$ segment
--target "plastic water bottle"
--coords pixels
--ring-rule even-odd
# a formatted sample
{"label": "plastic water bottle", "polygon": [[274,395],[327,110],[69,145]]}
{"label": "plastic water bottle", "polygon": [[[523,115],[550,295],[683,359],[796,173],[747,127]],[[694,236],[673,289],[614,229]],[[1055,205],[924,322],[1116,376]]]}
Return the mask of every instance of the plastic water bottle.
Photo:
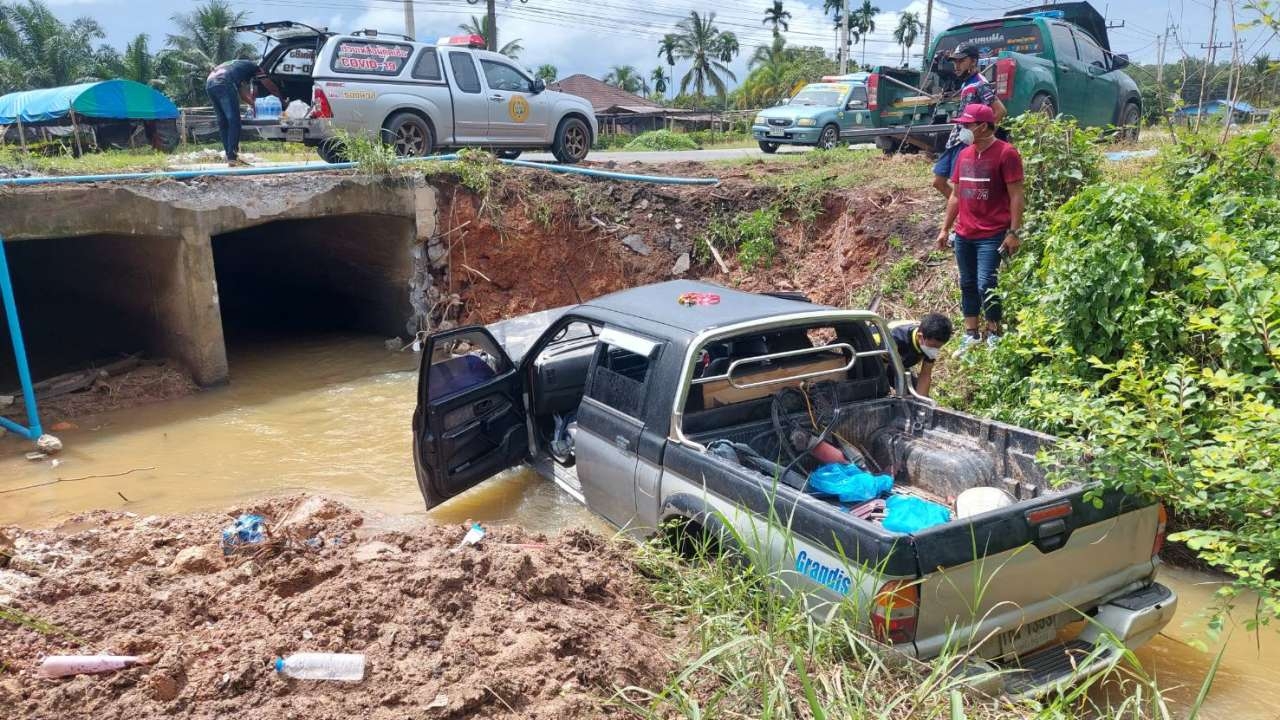
{"label": "plastic water bottle", "polygon": [[333,680],[349,682],[358,682],[363,679],[365,667],[365,656],[360,654],[317,653],[296,653],[283,658],[276,658],[275,668],[278,673],[287,677],[306,680]]}
{"label": "plastic water bottle", "polygon": [[256,118],[265,120],[278,118],[283,110],[279,98],[269,95],[264,97],[256,98],[254,103],[255,115]]}
{"label": "plastic water bottle", "polygon": [[268,119],[276,119],[280,117],[283,111],[282,104],[279,98],[273,95],[265,98],[266,102],[265,106]]}
{"label": "plastic water bottle", "polygon": [[91,655],[80,655],[58,656],[47,656],[42,662],[39,668],[39,674],[46,678],[55,678],[83,674],[89,674],[110,672],[134,666],[141,662],[141,658],[134,656]]}

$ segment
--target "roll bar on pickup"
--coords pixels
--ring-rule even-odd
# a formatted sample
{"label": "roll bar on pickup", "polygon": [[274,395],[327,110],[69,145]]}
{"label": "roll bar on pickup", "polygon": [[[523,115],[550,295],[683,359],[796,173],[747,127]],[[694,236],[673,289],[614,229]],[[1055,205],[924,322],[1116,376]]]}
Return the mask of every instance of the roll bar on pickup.
{"label": "roll bar on pickup", "polygon": [[[728,381],[733,388],[742,389],[792,382],[851,369],[858,359],[865,357],[887,357],[894,371],[895,389],[899,397],[909,397],[935,406],[934,401],[917,393],[909,379],[894,346],[888,325],[880,316],[868,311],[831,310],[790,314],[766,319],[744,322],[700,332],[689,344],[684,363],[684,370],[674,403],[671,421],[671,438],[686,445],[701,447],[685,436],[682,429],[684,405],[691,387],[717,381]],[[809,348],[758,355],[734,360],[724,374],[693,379],[694,355],[709,342],[756,331],[765,332],[814,322],[841,324],[863,322],[875,326],[880,345],[876,350],[858,351],[848,343],[835,343]],[[736,372],[741,367],[777,359],[829,352],[834,350],[849,354],[849,361],[841,368],[806,372],[753,382],[740,383]]]}

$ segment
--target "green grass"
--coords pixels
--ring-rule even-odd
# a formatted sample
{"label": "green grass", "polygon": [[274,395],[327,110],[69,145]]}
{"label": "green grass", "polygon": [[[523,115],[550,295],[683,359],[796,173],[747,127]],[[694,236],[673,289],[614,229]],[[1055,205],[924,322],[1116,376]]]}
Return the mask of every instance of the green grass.
{"label": "green grass", "polygon": [[[31,172],[58,175],[156,171],[171,168],[184,154],[209,149],[221,151],[221,146],[216,144],[182,145],[172,154],[161,153],[150,148],[144,148],[87,153],[78,158],[66,154],[50,156],[24,155],[18,147],[10,145],[0,147],[0,167],[21,168]],[[259,160],[276,162],[317,160],[314,150],[298,144],[263,141],[241,143],[241,152],[255,155]]]}

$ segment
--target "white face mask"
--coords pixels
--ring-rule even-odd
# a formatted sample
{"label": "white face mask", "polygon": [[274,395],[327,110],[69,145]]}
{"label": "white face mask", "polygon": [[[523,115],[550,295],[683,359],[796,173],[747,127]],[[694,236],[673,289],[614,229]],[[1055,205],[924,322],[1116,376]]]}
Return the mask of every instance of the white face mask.
{"label": "white face mask", "polygon": [[963,145],[970,145],[974,143],[975,139],[973,131],[971,128],[961,127],[958,134],[958,138]]}
{"label": "white face mask", "polygon": [[936,360],[940,354],[940,349],[938,348],[925,345],[921,345],[921,350],[925,357],[930,360]]}

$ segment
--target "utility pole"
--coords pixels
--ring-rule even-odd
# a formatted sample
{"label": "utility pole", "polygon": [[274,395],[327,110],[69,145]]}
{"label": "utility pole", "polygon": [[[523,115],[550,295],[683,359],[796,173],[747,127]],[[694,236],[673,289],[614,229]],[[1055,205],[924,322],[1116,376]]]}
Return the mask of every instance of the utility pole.
{"label": "utility pole", "polygon": [[403,0],[404,22],[405,31],[404,32],[407,37],[416,39],[415,17],[414,10],[414,0]]}
{"label": "utility pole", "polygon": [[922,63],[924,72],[928,72],[932,59],[929,55],[931,36],[931,26],[933,6],[933,0],[928,0],[927,4],[924,31],[924,42]]}
{"label": "utility pole", "polygon": [[1209,67],[1213,64],[1216,49],[1219,47],[1215,45],[1216,15],[1219,0],[1213,0],[1211,12],[1211,22],[1208,45],[1202,44],[1201,47],[1209,50],[1208,56],[1202,70],[1201,84],[1197,109],[1195,130],[1199,131],[1202,122]]}
{"label": "utility pole", "polygon": [[486,17],[489,30],[489,35],[488,50],[497,52],[499,47],[498,40],[498,31],[496,21],[496,0],[487,0],[487,12]]}
{"label": "utility pole", "polygon": [[848,33],[849,29],[849,17],[850,9],[849,0],[843,0],[843,9],[840,18],[840,47],[839,51],[840,69],[840,74],[844,76],[848,71],[849,37]]}

